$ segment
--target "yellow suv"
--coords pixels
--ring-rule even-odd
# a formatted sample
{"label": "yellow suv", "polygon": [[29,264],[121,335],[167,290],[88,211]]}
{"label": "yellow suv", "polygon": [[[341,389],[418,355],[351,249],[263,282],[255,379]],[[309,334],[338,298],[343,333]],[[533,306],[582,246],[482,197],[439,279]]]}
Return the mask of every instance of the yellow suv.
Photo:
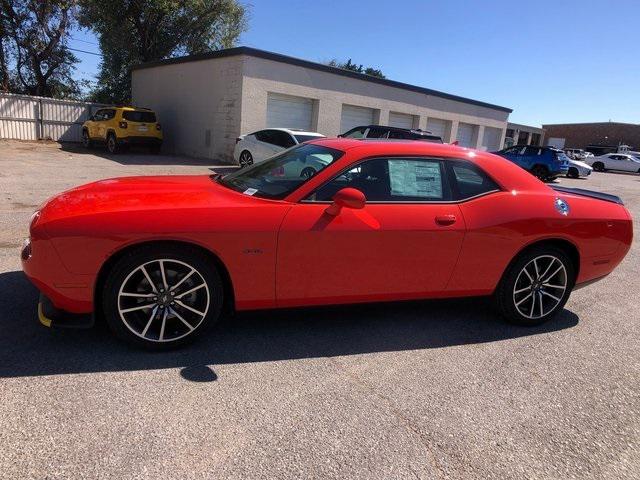
{"label": "yellow suv", "polygon": [[83,146],[90,148],[95,144],[105,144],[110,153],[116,153],[121,149],[130,145],[140,145],[149,146],[153,153],[159,153],[162,144],[163,136],[160,123],[158,123],[156,113],[149,109],[125,106],[103,108],[99,110],[83,124],[82,129]]}

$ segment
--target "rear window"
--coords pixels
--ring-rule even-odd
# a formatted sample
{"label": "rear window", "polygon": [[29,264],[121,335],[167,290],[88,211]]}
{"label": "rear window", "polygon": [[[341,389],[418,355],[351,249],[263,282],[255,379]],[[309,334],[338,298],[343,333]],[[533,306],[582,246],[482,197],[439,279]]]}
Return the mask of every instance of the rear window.
{"label": "rear window", "polygon": [[314,140],[321,138],[323,138],[322,137],[311,135],[294,135],[294,136],[298,142],[299,143],[303,143],[307,141]]}
{"label": "rear window", "polygon": [[146,111],[132,111],[126,110],[122,113],[123,119],[133,122],[152,123],[156,123],[156,116],[154,112]]}

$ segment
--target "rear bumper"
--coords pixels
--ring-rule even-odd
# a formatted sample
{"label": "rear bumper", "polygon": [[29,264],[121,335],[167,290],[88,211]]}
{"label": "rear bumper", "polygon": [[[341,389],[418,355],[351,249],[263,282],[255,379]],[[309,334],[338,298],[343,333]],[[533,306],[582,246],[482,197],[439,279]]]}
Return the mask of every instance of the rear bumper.
{"label": "rear bumper", "polygon": [[143,136],[130,136],[118,138],[118,145],[134,145],[147,146],[160,147],[162,144],[162,138]]}

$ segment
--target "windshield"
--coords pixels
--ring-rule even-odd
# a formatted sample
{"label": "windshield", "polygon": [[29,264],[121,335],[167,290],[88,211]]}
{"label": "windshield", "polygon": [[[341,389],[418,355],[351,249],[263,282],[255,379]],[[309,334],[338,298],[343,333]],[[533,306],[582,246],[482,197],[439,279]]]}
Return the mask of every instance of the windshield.
{"label": "windshield", "polygon": [[324,137],[317,135],[294,135],[294,136],[298,143],[302,143],[308,141],[318,139]]}
{"label": "windshield", "polygon": [[253,165],[249,168],[241,169],[218,180],[222,185],[247,195],[270,199],[283,199],[316,174],[341,157],[344,152],[312,144],[301,144],[267,160]]}

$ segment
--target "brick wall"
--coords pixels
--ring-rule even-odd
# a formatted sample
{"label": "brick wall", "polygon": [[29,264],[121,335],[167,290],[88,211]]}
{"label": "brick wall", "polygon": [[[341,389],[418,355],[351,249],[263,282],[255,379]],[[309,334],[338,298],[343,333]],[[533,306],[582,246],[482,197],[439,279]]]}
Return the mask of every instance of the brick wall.
{"label": "brick wall", "polygon": [[565,147],[570,148],[584,148],[588,145],[609,145],[616,146],[620,144],[624,144],[629,145],[635,148],[640,148],[640,125],[609,122],[601,123],[569,124],[543,125],[545,132],[545,138],[566,138]]}

